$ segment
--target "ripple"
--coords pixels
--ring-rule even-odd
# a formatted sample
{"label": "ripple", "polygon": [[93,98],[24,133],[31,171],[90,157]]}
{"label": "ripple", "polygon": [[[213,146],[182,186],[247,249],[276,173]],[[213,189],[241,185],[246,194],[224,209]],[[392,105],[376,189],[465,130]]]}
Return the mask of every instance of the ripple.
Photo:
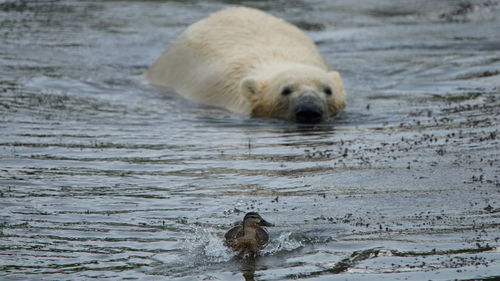
{"label": "ripple", "polygon": [[[348,94],[348,108],[324,124],[305,126],[277,120],[250,118],[195,104],[149,86],[142,75],[170,41],[190,23],[235,1],[184,2],[180,1],[141,1],[120,5],[115,2],[26,1],[0,4],[0,171],[0,279],[63,280],[69,279],[268,280],[301,279],[328,280],[381,280],[386,278],[416,280],[493,278],[499,265],[498,247],[500,165],[498,75],[498,4],[494,1],[465,2],[424,0],[417,3],[386,1],[317,1],[247,1],[243,4],[261,8],[299,24],[318,45],[326,60],[342,73]],[[238,257],[224,246],[222,237],[230,223],[249,211],[257,211],[277,225],[268,229],[272,240],[257,257]]]}

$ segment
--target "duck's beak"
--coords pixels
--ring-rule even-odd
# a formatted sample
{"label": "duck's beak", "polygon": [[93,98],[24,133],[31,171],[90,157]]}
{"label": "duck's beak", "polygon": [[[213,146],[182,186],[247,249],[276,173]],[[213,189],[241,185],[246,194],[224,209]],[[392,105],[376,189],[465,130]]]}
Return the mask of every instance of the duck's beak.
{"label": "duck's beak", "polygon": [[261,219],[260,222],[260,226],[266,226],[271,227],[275,225],[263,219]]}

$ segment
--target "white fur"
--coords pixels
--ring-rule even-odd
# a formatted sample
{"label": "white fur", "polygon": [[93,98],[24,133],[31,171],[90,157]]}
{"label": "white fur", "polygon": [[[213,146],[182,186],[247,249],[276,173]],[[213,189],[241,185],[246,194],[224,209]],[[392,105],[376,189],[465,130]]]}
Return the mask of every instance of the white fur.
{"label": "white fur", "polygon": [[[321,72],[328,73],[328,68],[312,41],[299,29],[283,20],[254,9],[240,7],[227,9],[216,13],[192,25],[175,40],[172,44],[150,68],[147,72],[147,76],[151,84],[172,89],[186,98],[209,105],[225,108],[236,113],[251,114],[252,110],[252,103],[240,89],[240,85],[246,85],[250,91],[255,78],[259,81],[265,81],[280,71],[299,66],[311,67]],[[344,93],[342,83],[337,72],[330,72],[334,80],[338,79],[337,96],[335,102],[340,110],[344,105]]]}

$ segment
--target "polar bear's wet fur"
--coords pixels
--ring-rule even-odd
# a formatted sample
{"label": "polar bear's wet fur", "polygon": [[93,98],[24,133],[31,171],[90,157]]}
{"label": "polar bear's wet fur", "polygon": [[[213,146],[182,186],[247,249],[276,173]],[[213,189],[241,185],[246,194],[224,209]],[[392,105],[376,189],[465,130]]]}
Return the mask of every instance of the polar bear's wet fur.
{"label": "polar bear's wet fur", "polygon": [[283,20],[254,9],[239,7],[220,11],[188,27],[171,45],[150,68],[146,73],[151,85],[168,88],[187,98],[207,105],[224,108],[233,112],[258,117],[280,118],[305,123],[318,123],[335,114],[345,106],[345,94],[342,80],[338,72],[330,70],[314,44],[303,32],[293,25]]}

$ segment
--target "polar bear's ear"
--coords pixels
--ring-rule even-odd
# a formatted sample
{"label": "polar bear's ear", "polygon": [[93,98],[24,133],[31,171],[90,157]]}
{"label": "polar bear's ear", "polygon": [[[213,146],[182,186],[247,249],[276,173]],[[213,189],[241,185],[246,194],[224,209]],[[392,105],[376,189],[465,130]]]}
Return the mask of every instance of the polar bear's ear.
{"label": "polar bear's ear", "polygon": [[240,85],[240,89],[245,97],[250,98],[259,92],[260,88],[260,83],[254,78],[252,77],[248,77],[243,79]]}
{"label": "polar bear's ear", "polygon": [[344,87],[342,79],[340,75],[337,71],[329,71],[328,73],[332,78],[335,84],[335,86],[336,92],[343,95],[344,91]]}

